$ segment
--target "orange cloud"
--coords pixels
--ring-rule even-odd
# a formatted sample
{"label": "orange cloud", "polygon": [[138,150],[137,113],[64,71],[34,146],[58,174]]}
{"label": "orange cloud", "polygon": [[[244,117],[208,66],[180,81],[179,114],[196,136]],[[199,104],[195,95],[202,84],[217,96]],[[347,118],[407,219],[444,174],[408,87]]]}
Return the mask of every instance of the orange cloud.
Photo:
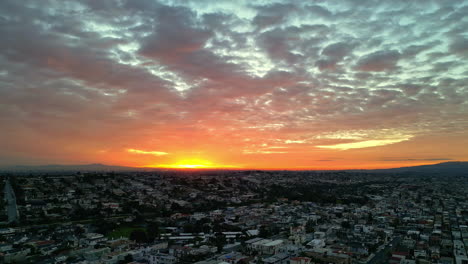
{"label": "orange cloud", "polygon": [[390,139],[370,140],[357,142],[349,143],[344,143],[332,145],[325,145],[315,146],[319,148],[332,149],[344,150],[353,149],[364,148],[381,146],[398,143],[404,141],[408,140],[412,137],[406,137],[404,138],[394,139]]}
{"label": "orange cloud", "polygon": [[158,156],[162,156],[167,155],[170,153],[159,151],[146,151],[135,149],[127,149],[127,152],[137,154],[151,155]]}

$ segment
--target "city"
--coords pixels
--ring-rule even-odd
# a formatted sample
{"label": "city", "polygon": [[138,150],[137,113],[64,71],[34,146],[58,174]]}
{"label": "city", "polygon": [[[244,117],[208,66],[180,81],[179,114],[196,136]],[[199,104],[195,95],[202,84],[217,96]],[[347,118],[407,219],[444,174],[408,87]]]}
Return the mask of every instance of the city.
{"label": "city", "polygon": [[468,264],[468,0],[0,0],[0,264],[398,264]]}
{"label": "city", "polygon": [[3,227],[0,231],[0,255],[4,263],[142,263],[161,264],[184,263],[273,263],[284,264],[335,263],[464,263],[468,261],[465,246],[468,241],[468,182],[464,173],[451,175],[425,173],[356,171],[300,171],[160,170],[151,172],[40,172],[15,176],[4,173]]}

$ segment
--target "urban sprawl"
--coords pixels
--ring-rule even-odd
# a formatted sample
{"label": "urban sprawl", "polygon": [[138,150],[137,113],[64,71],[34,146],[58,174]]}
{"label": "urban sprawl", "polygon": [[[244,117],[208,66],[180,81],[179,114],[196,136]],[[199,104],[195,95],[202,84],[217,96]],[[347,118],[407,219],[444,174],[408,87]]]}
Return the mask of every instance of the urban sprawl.
{"label": "urban sprawl", "polygon": [[409,173],[372,173],[360,171],[260,171],[160,170],[143,172],[68,172],[4,173],[0,182],[3,195],[0,219],[0,263],[104,263],[108,264],[127,263],[169,264],[182,263],[216,264],[221,263],[309,264],[316,263],[377,263],[406,264],[431,263],[455,264],[468,263],[466,248],[468,244],[468,182],[464,176],[439,175],[413,175]]}

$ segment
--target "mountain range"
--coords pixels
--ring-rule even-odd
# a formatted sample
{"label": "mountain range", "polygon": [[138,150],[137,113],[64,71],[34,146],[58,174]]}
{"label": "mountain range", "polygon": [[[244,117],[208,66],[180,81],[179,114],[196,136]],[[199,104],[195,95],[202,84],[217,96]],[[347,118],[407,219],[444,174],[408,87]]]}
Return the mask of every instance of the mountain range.
{"label": "mountain range", "polygon": [[66,172],[75,171],[129,171],[148,170],[148,168],[129,167],[121,166],[106,165],[104,164],[97,163],[93,164],[73,165],[60,165],[56,164],[50,165],[22,165],[1,167],[0,171],[9,172],[43,172],[68,171]]}
{"label": "mountain range", "polygon": [[[67,172],[76,171],[143,171],[160,170],[156,168],[134,167],[117,166],[95,163],[97,164],[71,165],[38,165],[34,166],[28,165],[24,165],[0,167],[0,172],[52,172],[69,171]],[[385,169],[363,170],[364,171],[375,173],[430,173],[445,174],[468,175],[468,162],[462,161],[457,161],[453,162],[447,162],[429,165]]]}
{"label": "mountain range", "polygon": [[405,167],[386,169],[372,170],[372,172],[398,173],[406,173],[429,174],[435,174],[458,175],[468,175],[468,162],[464,161],[455,161],[451,162],[445,162],[436,164],[407,167]]}

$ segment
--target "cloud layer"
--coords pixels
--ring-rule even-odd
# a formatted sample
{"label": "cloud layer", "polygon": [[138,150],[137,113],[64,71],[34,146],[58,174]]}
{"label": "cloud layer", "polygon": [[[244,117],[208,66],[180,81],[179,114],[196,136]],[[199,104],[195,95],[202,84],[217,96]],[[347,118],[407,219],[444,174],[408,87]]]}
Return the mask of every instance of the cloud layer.
{"label": "cloud layer", "polygon": [[[361,1],[359,5],[352,1],[258,1],[226,1],[130,0],[76,1],[66,0],[26,1],[5,0],[0,3],[0,122],[4,125],[0,134],[0,155],[3,164],[105,162],[126,165],[169,164],[185,158],[203,158],[215,162],[250,167],[314,167],[317,160],[337,160],[335,166],[379,165],[380,161],[393,162],[388,156],[409,157],[406,161],[428,161],[432,159],[468,159],[467,149],[458,146],[468,143],[468,67],[467,2],[460,0],[434,1]],[[417,152],[431,144],[442,146],[431,151]],[[383,148],[392,155],[382,153]]]}

